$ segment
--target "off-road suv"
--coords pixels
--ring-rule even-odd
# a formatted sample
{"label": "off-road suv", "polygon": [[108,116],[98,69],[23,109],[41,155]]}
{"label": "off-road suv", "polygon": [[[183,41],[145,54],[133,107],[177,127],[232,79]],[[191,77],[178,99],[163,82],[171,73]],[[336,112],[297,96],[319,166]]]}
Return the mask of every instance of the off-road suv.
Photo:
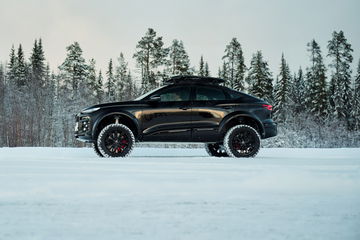
{"label": "off-road suv", "polygon": [[223,157],[253,157],[258,153],[260,146],[260,139],[276,136],[277,132],[277,126],[271,118],[272,106],[260,99],[250,95],[230,89],[220,85],[224,80],[217,78],[190,76],[178,76],[167,80],[164,86],[149,92],[132,101],[108,103],[92,106],[84,109],[76,116],[75,137],[80,141],[92,143],[95,151],[100,157],[126,157],[134,147],[135,142],[204,142],[206,149],[210,156]]}

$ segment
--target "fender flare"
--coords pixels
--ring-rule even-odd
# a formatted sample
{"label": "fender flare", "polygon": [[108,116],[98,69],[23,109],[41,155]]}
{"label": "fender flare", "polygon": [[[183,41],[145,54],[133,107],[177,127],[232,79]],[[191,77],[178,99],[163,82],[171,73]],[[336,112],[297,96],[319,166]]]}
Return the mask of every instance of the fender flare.
{"label": "fender flare", "polygon": [[263,137],[265,133],[265,129],[262,123],[256,116],[252,115],[247,112],[235,112],[237,113],[230,114],[225,117],[221,122],[219,125],[219,131],[220,133],[224,131],[226,124],[235,119],[239,117],[245,117],[250,118],[256,122],[259,127],[260,135]]}
{"label": "fender flare", "polygon": [[140,127],[137,119],[129,113],[120,111],[115,111],[117,112],[108,112],[100,115],[95,121],[92,127],[92,137],[94,140],[96,133],[97,129],[102,120],[103,120],[107,117],[114,115],[124,116],[125,117],[131,120],[134,125],[135,125],[136,129],[137,132],[133,134],[136,136],[138,136],[140,132]]}

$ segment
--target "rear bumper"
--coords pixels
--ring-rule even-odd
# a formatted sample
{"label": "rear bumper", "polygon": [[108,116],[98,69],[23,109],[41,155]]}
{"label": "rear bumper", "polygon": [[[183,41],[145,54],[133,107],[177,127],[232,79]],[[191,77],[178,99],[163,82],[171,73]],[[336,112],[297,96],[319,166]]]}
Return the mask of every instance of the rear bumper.
{"label": "rear bumper", "polygon": [[263,122],[264,126],[264,137],[263,137],[264,139],[267,138],[273,137],[277,135],[277,123],[271,120],[267,120],[269,121]]}

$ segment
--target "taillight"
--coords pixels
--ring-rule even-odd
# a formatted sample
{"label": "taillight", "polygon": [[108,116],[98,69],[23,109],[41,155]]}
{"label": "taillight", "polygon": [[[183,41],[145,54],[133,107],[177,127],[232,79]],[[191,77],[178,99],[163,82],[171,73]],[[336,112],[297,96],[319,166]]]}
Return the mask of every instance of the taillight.
{"label": "taillight", "polygon": [[268,110],[272,111],[272,105],[264,104],[263,103],[262,107]]}

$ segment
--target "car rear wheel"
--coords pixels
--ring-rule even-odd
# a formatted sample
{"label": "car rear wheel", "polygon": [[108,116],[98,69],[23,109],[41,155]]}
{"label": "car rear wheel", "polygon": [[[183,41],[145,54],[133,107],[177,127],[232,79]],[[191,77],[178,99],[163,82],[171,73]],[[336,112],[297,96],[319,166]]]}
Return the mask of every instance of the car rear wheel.
{"label": "car rear wheel", "polygon": [[217,143],[213,144],[205,144],[205,148],[207,152],[210,156],[221,157],[227,157],[229,156],[226,151],[223,145],[219,144],[220,143]]}
{"label": "car rear wheel", "polygon": [[260,147],[260,136],[258,132],[252,127],[247,125],[237,125],[228,130],[225,136],[224,141],[224,145],[227,153],[232,157],[255,157],[259,151]]}
{"label": "car rear wheel", "polygon": [[102,129],[98,137],[97,142],[98,147],[101,154],[105,157],[125,157],[129,155],[132,150],[134,146],[135,140],[134,136],[131,130],[126,126],[122,124],[111,124]]}

